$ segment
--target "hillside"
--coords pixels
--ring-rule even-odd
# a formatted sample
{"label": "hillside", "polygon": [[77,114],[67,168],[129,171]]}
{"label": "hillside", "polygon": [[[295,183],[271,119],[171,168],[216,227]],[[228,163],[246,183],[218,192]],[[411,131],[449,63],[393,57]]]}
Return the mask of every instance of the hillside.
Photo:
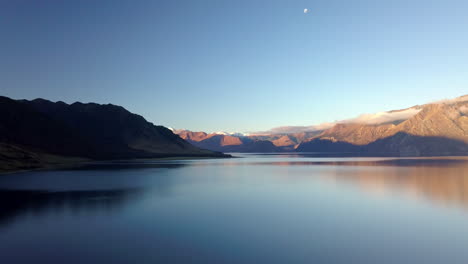
{"label": "hillside", "polygon": [[109,104],[105,105],[76,103],[70,105],[62,102],[53,102],[42,99],[37,99],[32,101],[22,100],[15,100],[5,97],[0,97],[0,145],[0,168],[9,169],[22,166],[31,167],[42,167],[52,157],[69,158],[69,157],[90,159],[94,160],[148,158],[187,156],[211,156],[220,157],[224,154],[197,148],[179,137],[163,126],[156,126],[146,120],[141,116],[131,113],[122,107]]}
{"label": "hillside", "polygon": [[314,151],[319,152],[336,151],[323,146],[319,142],[328,141],[332,143],[342,143],[353,147],[345,150],[368,155],[426,156],[445,155],[468,155],[468,95],[459,98],[417,106],[417,113],[405,120],[398,120],[398,122],[377,124],[349,123],[340,123],[324,131],[319,135],[302,143],[298,146],[297,151],[304,152]]}
{"label": "hillside", "polygon": [[200,148],[204,149],[208,149],[213,151],[226,152],[277,152],[282,149],[277,148],[273,143],[267,140],[263,140],[254,138],[250,138],[245,136],[237,136],[224,134],[212,133],[208,134],[204,132],[194,132],[186,130],[176,130],[175,133],[192,144]]}
{"label": "hillside", "polygon": [[[237,152],[313,152],[331,154],[374,156],[407,156],[468,155],[468,95],[452,99],[415,106],[405,109],[362,115],[357,118],[330,123],[327,129],[304,131],[304,127],[297,127],[302,131],[287,133],[273,133],[279,129],[273,129],[269,132],[248,135],[207,133],[203,132],[193,132],[186,130],[179,130],[175,132],[196,146],[207,149],[219,151]],[[309,128],[318,127],[322,128],[326,126],[318,125]]]}

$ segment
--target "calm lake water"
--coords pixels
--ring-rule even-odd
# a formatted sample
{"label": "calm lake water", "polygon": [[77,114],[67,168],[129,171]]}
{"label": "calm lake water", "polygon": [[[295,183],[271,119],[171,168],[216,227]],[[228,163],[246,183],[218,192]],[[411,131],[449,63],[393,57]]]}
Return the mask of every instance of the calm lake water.
{"label": "calm lake water", "polygon": [[244,155],[237,159],[166,161],[150,162],[99,164],[72,170],[31,172],[0,176],[0,263],[289,263],[468,263],[468,159],[452,158],[436,159],[330,158],[320,158],[297,155]]}

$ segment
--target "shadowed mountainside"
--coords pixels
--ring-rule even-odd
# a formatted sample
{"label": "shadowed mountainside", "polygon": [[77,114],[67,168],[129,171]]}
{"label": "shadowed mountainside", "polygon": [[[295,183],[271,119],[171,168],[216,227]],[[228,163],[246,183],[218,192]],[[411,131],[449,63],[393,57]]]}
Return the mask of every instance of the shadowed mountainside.
{"label": "shadowed mountainside", "polygon": [[443,137],[423,136],[412,135],[402,132],[400,132],[392,136],[374,141],[374,142],[364,145],[358,145],[333,139],[318,138],[301,144],[296,151],[301,152],[341,153],[346,156],[389,156],[400,157],[423,156],[461,156],[468,155],[468,144],[462,141]]}
{"label": "shadowed mountainside", "polygon": [[224,154],[198,148],[185,141],[168,129],[162,126],[156,126],[146,120],[141,116],[131,113],[122,107],[109,104],[108,105],[75,103],[70,105],[62,102],[51,102],[43,99],[29,100],[15,100],[5,97],[0,97],[0,165],[0,169],[6,170],[41,167],[47,163],[60,163],[65,159],[75,157],[100,160],[105,159],[123,159],[191,156],[223,157]]}

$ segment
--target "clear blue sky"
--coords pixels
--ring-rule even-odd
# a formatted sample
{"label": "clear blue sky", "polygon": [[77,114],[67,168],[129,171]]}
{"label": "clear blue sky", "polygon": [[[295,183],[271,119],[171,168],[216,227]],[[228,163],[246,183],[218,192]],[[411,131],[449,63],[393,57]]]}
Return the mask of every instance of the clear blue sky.
{"label": "clear blue sky", "polygon": [[[77,0],[8,0],[0,2],[0,95],[30,99],[39,97],[71,103],[77,101],[119,104],[155,123],[177,128],[210,131],[256,131],[284,125],[307,125],[349,118],[362,113],[396,109],[468,93],[468,2],[464,0],[368,0],[278,1],[235,0],[230,1],[212,0],[119,1]],[[310,13],[304,15],[303,8],[310,8]]]}

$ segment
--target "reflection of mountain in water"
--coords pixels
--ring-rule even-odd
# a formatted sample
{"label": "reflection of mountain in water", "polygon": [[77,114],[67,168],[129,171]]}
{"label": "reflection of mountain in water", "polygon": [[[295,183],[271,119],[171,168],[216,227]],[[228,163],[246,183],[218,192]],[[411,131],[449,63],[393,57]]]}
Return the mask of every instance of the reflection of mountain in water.
{"label": "reflection of mountain in water", "polygon": [[131,160],[127,161],[124,160],[120,161],[113,161],[101,162],[85,163],[80,166],[75,166],[66,169],[69,170],[117,170],[140,169],[154,169],[158,168],[167,169],[181,168],[188,165],[183,163],[177,163],[177,161],[172,162],[160,162],[149,160]]}
{"label": "reflection of mountain in water", "polygon": [[380,194],[391,192],[400,192],[413,196],[422,198],[440,204],[447,204],[459,206],[468,209],[468,160],[461,159],[451,160],[436,159],[434,160],[392,160],[377,162],[363,162],[353,165],[362,166],[375,166],[367,169],[339,170],[334,170],[329,172],[329,176],[336,181],[355,184],[365,190]]}
{"label": "reflection of mountain in water", "polygon": [[250,164],[257,165],[292,166],[327,166],[327,170],[320,171],[320,175],[324,175],[327,179],[331,179],[339,183],[345,182],[356,185],[367,191],[370,191],[375,194],[383,194],[391,192],[398,192],[417,197],[421,197],[440,204],[450,204],[463,207],[468,209],[468,158],[460,157],[448,157],[446,158],[420,158],[373,160],[341,160],[290,161],[256,162]]}
{"label": "reflection of mountain in water", "polygon": [[82,191],[60,191],[56,192],[29,190],[0,190],[0,207],[2,208],[0,212],[0,225],[5,224],[12,220],[18,216],[30,213],[37,214],[49,210],[60,211],[65,210],[69,210],[73,213],[77,213],[94,210],[105,211],[113,211],[122,207],[123,204],[129,202],[133,198],[137,198],[141,191],[140,189],[122,189],[118,190],[104,190]]}
{"label": "reflection of mountain in water", "polygon": [[[3,175],[0,185],[0,226],[15,218],[29,213],[38,214],[51,210],[56,211],[69,211],[73,213],[85,213],[91,211],[115,211],[130,203],[147,193],[158,196],[169,196],[175,179],[171,177],[154,177],[155,173],[159,172],[159,169],[175,169],[184,167],[186,164],[174,162],[161,163],[152,161],[138,160],[140,161],[120,161],[91,163],[78,167],[65,170],[32,172],[24,174]],[[40,176],[41,181],[37,181]]]}

